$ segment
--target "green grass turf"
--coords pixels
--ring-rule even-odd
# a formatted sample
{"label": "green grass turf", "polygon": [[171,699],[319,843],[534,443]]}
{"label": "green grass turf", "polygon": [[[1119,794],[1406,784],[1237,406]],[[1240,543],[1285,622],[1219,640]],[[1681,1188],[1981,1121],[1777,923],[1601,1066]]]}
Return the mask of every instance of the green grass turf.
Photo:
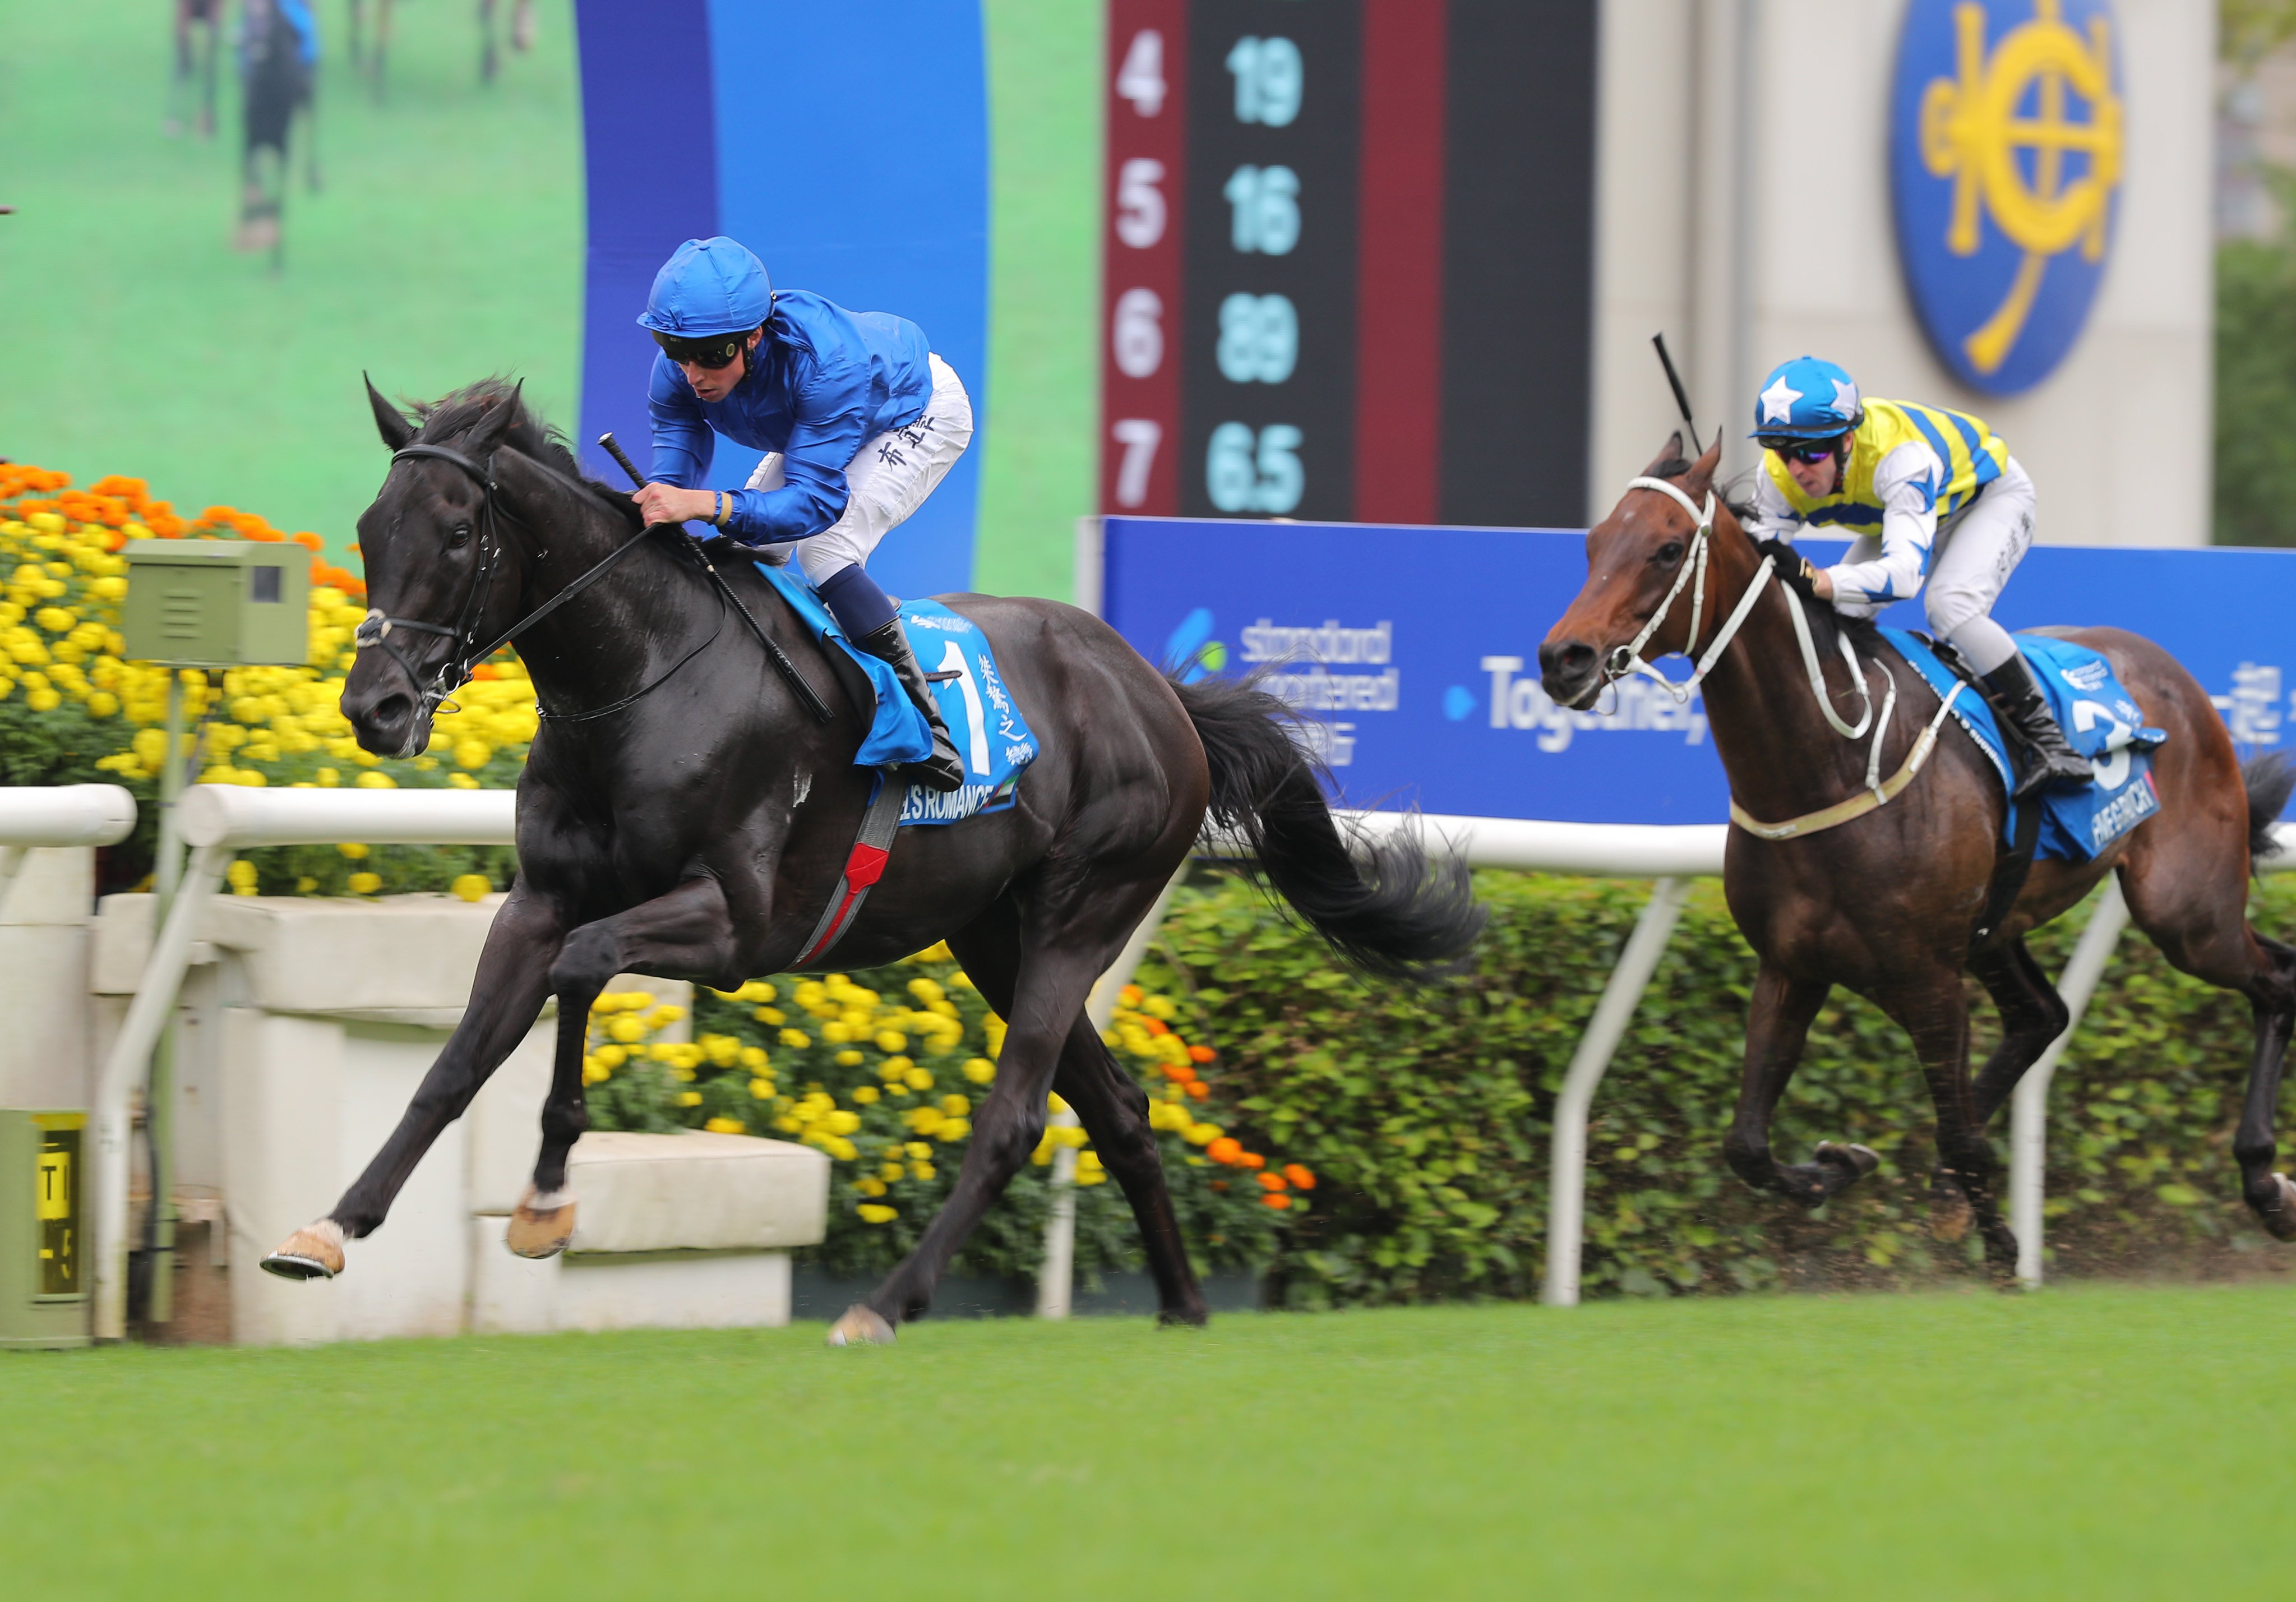
{"label": "green grass turf", "polygon": [[[583,205],[578,99],[569,0],[541,0],[538,46],[481,87],[470,0],[399,5],[384,104],[351,72],[342,0],[318,0],[324,49],[318,104],[324,192],[289,194],[285,273],[231,250],[240,146],[235,76],[225,63],[217,139],[167,139],[160,130],[173,49],[167,7],[142,0],[0,6],[0,202],[18,207],[0,226],[0,455],[71,472],[83,484],[113,472],[144,477],[184,510],[223,501],[324,536],[339,561],[384,465],[357,382],[366,367],[389,394],[429,397],[495,370],[521,374],[545,415],[570,429],[577,390],[583,267]],[[993,104],[991,368],[976,583],[998,592],[1070,594],[1073,519],[1092,508],[1100,8],[1073,0],[986,0]]]}
{"label": "green grass turf", "polygon": [[2296,1294],[2277,1286],[1607,1303],[1565,1312],[1516,1306],[1223,1319],[1206,1332],[1162,1332],[1137,1321],[923,1323],[890,1351],[824,1351],[818,1325],[778,1331],[393,1343],[296,1351],[123,1349],[0,1359],[0,1519],[17,1596],[434,1598],[783,1596],[1426,1598],[1555,1597],[2160,1598],[2253,1592],[2285,1579],[2296,1545],[2284,1515]]}
{"label": "green grass turf", "polygon": [[348,69],[342,0],[317,4],[324,46],[317,113],[324,191],[311,195],[299,179],[287,199],[285,272],[233,251],[240,141],[235,72],[224,63],[217,137],[167,139],[160,127],[173,48],[168,5],[139,0],[0,6],[0,201],[19,209],[0,222],[0,455],[73,472],[82,484],[111,472],[144,477],[183,511],[222,501],[324,537],[339,560],[386,466],[358,382],[364,367],[388,393],[430,397],[495,371],[519,373],[545,415],[570,425],[576,389],[583,252],[580,152],[569,0],[541,0],[537,50],[509,54],[494,86],[478,83],[475,6],[442,1],[398,5],[384,104]]}

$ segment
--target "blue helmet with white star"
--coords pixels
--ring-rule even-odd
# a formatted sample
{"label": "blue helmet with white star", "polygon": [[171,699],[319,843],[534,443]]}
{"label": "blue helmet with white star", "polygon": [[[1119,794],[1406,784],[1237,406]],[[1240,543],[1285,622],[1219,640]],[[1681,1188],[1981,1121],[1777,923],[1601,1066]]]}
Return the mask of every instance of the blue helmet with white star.
{"label": "blue helmet with white star", "polygon": [[1847,371],[1835,364],[1808,355],[1780,364],[1769,376],[1757,400],[1753,437],[1824,440],[1857,429],[1865,413],[1857,385]]}

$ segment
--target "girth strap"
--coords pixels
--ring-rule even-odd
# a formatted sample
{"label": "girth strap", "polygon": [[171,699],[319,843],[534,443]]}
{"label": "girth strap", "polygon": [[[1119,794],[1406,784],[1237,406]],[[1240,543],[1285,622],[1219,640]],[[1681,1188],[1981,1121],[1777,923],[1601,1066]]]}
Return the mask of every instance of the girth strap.
{"label": "girth strap", "polygon": [[792,967],[802,968],[824,957],[851,924],[886,866],[907,787],[896,782],[890,768],[877,770],[876,790],[865,813],[857,836],[827,907]]}

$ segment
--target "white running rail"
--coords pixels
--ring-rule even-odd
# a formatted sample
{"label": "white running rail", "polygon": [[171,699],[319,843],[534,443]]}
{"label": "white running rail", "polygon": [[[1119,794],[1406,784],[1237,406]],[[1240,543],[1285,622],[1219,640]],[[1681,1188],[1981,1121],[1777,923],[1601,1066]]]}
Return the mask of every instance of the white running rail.
{"label": "white running rail", "polygon": [[86,784],[58,786],[0,788],[0,909],[4,907],[29,849],[111,845],[132,834],[137,817],[136,804],[128,791],[115,785]]}
{"label": "white running rail", "polygon": [[176,1002],[199,920],[218,889],[234,850],[259,846],[336,842],[508,845],[515,839],[515,792],[497,791],[254,788],[203,784],[186,788],[176,809],[184,840],[192,849],[189,863],[98,1081],[94,1206],[95,1282],[94,1336],[101,1341],[125,1337],[133,1093]]}

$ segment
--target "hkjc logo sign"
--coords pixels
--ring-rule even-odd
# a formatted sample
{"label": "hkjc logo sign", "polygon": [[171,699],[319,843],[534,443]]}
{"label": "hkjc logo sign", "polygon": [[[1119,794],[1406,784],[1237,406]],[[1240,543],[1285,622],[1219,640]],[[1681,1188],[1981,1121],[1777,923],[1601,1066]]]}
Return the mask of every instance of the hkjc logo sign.
{"label": "hkjc logo sign", "polygon": [[1901,263],[1931,345],[1968,386],[1999,396],[2021,392],[2047,377],[2077,341],[2099,288],[2111,242],[2114,194],[2122,176],[2124,119],[2112,17],[2106,0],[1910,0],[1898,52],[1891,131],[1895,221]]}

